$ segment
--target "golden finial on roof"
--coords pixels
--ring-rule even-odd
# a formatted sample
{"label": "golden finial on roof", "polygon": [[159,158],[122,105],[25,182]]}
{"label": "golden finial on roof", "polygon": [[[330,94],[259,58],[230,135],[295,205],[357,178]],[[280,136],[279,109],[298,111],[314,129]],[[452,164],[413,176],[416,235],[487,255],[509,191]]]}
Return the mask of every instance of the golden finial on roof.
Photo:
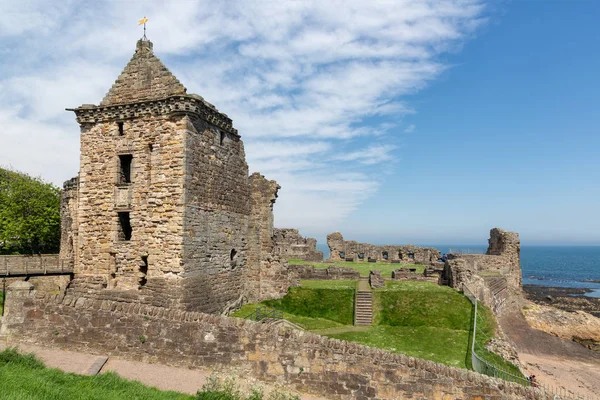
{"label": "golden finial on roof", "polygon": [[148,22],[148,18],[146,16],[138,21],[138,25],[143,25],[144,27],[144,33],[142,39],[143,40],[147,40],[146,33],[146,23]]}

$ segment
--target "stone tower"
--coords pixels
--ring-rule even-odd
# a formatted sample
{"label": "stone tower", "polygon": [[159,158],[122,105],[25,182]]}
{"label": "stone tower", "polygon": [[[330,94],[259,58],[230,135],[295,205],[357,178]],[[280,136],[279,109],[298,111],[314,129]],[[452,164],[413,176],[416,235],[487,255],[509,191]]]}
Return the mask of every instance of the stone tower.
{"label": "stone tower", "polygon": [[[272,205],[279,185],[251,185],[242,141],[230,118],[199,96],[186,94],[186,89],[154,54],[152,41],[139,40],[135,53],[99,106],[87,105],[74,109],[81,132],[80,170],[78,184],[70,182],[64,196],[69,203],[63,207],[69,218],[63,218],[71,227],[64,228],[76,242],[70,250],[61,250],[62,257],[73,257],[76,281],[93,281],[103,294],[110,293],[136,301],[175,308],[218,313],[255,295],[249,292],[257,284],[247,285],[260,279],[260,260],[267,256],[261,253],[264,246],[250,230],[265,225],[272,233]],[[251,191],[254,186],[269,187],[272,193],[253,196],[266,199],[271,214],[252,217]],[[269,182],[260,175],[253,178]],[[249,257],[255,265],[247,265]]]}

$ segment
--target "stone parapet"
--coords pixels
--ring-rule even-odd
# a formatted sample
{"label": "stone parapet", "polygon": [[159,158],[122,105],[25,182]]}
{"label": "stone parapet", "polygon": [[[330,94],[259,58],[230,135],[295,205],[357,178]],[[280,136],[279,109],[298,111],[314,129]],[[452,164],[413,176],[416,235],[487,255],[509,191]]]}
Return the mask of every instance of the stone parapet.
{"label": "stone parapet", "polygon": [[146,117],[167,116],[175,114],[189,114],[194,115],[209,123],[239,137],[237,129],[233,128],[232,120],[224,114],[211,107],[198,97],[193,95],[178,95],[164,98],[164,99],[145,101],[127,104],[122,104],[106,106],[83,106],[73,109],[67,109],[75,112],[78,124],[95,124],[105,122],[118,121]]}

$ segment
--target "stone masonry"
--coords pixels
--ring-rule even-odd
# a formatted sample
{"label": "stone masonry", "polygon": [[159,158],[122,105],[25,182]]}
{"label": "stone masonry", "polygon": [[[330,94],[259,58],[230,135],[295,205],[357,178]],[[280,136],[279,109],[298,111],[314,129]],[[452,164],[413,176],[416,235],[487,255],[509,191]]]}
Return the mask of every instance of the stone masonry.
{"label": "stone masonry", "polygon": [[[62,229],[61,257],[73,263],[75,270],[74,289],[98,299],[112,298],[130,302],[213,313],[228,312],[249,299],[261,300],[261,289],[270,298],[283,295],[289,282],[286,272],[287,264],[272,255],[272,211],[278,185],[261,177],[249,177],[243,143],[230,118],[200,96],[187,94],[185,88],[153,53],[151,41],[139,40],[135,53],[99,106],[85,105],[73,110],[81,128],[80,176],[65,183],[61,206]],[[268,275],[260,270],[264,266],[270,266]]]}
{"label": "stone masonry", "polygon": [[498,228],[492,228],[490,232],[489,246],[485,255],[477,254],[450,254],[444,266],[444,270],[441,279],[450,286],[460,289],[464,283],[473,291],[478,298],[493,309],[497,314],[501,312],[507,300],[519,298],[522,291],[522,275],[520,263],[520,241],[517,232],[508,232]]}
{"label": "stone masonry", "polygon": [[298,259],[306,261],[313,261],[318,262],[323,261],[324,256],[322,251],[316,249],[317,240],[313,238],[305,238],[299,234],[298,229],[274,229],[274,240],[275,244],[274,253],[286,259]]}
{"label": "stone masonry", "polygon": [[7,314],[0,324],[0,335],[7,335],[9,344],[21,342],[60,347],[96,354],[106,354],[132,360],[193,368],[202,367],[214,367],[289,387],[299,391],[333,399],[427,399],[548,400],[552,397],[537,389],[490,377],[473,372],[353,343],[332,339],[301,331],[289,330],[244,320],[110,300],[93,300],[87,297],[79,297],[68,288],[66,296],[49,295],[35,291],[29,282],[18,282],[10,286],[6,304]]}
{"label": "stone masonry", "polygon": [[439,250],[432,248],[424,248],[412,245],[398,246],[388,245],[380,246],[352,241],[345,241],[341,233],[335,232],[327,236],[327,242],[330,249],[330,261],[342,261],[346,260],[361,261],[367,262],[369,259],[376,260],[376,262],[392,262],[429,264],[437,261],[440,256]]}

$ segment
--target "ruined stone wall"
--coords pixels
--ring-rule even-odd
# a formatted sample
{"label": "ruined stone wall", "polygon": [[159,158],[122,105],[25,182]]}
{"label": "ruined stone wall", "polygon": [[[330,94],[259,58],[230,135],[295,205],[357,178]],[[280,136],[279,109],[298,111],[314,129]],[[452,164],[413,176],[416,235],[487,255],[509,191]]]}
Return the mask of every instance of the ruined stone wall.
{"label": "ruined stone wall", "polygon": [[274,299],[284,297],[289,287],[298,285],[297,277],[289,267],[286,260],[273,253],[274,245],[274,226],[273,208],[280,186],[274,181],[270,181],[258,173],[254,173],[249,178],[251,191],[250,195],[251,215],[248,233],[249,249],[249,267],[247,277],[247,301],[256,302],[268,299]]}
{"label": "ruined stone wall", "polygon": [[424,282],[439,283],[439,274],[435,273],[428,274],[424,273],[419,273],[411,271],[407,268],[403,268],[392,271],[392,279],[402,281],[417,281]]}
{"label": "ruined stone wall", "polygon": [[84,298],[59,298],[34,293],[25,283],[20,288],[11,288],[7,300],[7,311],[0,333],[8,337],[9,343],[28,342],[114,356],[140,361],[195,368],[217,367],[231,370],[269,382],[275,382],[300,391],[335,399],[393,399],[402,398],[425,399],[441,398],[464,399],[546,399],[539,391],[472,372],[352,343],[331,339],[306,332],[286,330],[244,320],[227,318],[192,312],[172,311],[162,308],[104,300],[92,300]]}
{"label": "ruined stone wall", "polygon": [[185,198],[184,245],[183,264],[185,271],[183,275],[183,303],[186,309],[213,313],[220,312],[231,304],[239,301],[244,294],[248,244],[247,238],[250,210],[248,172],[243,145],[239,136],[223,131],[197,118],[190,118],[186,132],[185,181]]}
{"label": "ruined stone wall", "polygon": [[312,265],[299,265],[295,264],[288,267],[302,280],[356,280],[360,278],[360,273],[354,269],[336,266],[331,266],[327,268],[316,268]]}
{"label": "ruined stone wall", "polygon": [[286,259],[298,259],[306,261],[313,261],[318,262],[323,261],[323,252],[316,249],[317,240],[313,238],[305,238],[299,234],[298,229],[274,229],[274,254],[278,255]]}
{"label": "ruined stone wall", "polygon": [[61,224],[60,247],[60,259],[69,264],[74,266],[75,258],[76,245],[78,241],[78,219],[77,215],[78,201],[78,176],[64,182],[61,192],[60,219]]}
{"label": "ruined stone wall", "polygon": [[522,273],[520,265],[520,241],[517,233],[505,231],[494,227],[490,232],[489,246],[485,255],[471,254],[450,254],[445,264],[442,279],[450,286],[461,289],[463,283],[467,285],[482,302],[490,307],[498,314],[502,311],[507,302],[511,301],[520,296],[522,289]]}
{"label": "ruined stone wall", "polygon": [[378,262],[392,262],[428,264],[435,262],[440,258],[440,254],[439,250],[432,248],[424,248],[412,245],[398,246],[386,245],[380,246],[352,241],[345,241],[338,231],[327,236],[327,242],[330,249],[330,261],[342,261],[345,259],[351,259],[355,261],[362,261],[366,262],[370,259],[374,259]]}

